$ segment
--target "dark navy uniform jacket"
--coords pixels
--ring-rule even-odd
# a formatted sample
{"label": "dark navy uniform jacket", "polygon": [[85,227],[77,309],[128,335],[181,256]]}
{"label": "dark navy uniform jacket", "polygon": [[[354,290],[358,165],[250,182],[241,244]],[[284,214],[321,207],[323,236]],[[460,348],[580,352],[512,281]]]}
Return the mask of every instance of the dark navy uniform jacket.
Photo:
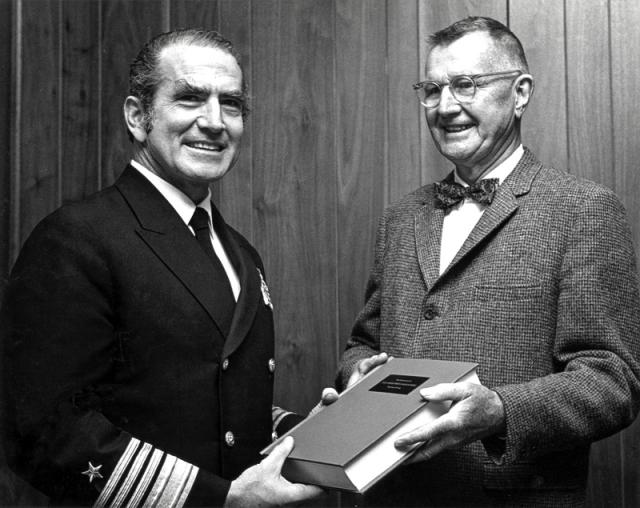
{"label": "dark navy uniform jacket", "polygon": [[270,442],[274,362],[273,317],[260,256],[242,236],[226,225],[214,208],[214,226],[240,278],[241,290],[228,336],[220,330],[219,295],[208,259],[191,232],[165,198],[135,169],[128,167],[115,184],[81,203],[64,206],[42,221],[27,240],[12,272],[2,308],[2,332],[6,352],[3,367],[7,392],[7,447],[13,469],[58,504],[109,505],[219,505],[224,502],[231,480],[259,459],[259,451]]}

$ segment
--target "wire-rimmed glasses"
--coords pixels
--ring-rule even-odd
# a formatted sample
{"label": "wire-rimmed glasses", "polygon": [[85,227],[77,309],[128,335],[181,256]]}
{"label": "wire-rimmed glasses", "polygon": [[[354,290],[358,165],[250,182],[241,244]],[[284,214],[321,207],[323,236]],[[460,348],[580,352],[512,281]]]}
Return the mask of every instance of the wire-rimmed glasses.
{"label": "wire-rimmed glasses", "polygon": [[519,70],[511,70],[499,72],[470,75],[460,75],[452,77],[448,83],[438,83],[434,81],[425,81],[412,85],[415,91],[421,104],[426,108],[430,109],[439,105],[442,94],[442,90],[445,86],[449,86],[451,93],[456,100],[461,103],[470,103],[474,99],[478,85],[478,79],[483,81],[487,78],[498,79],[503,79],[511,76],[518,77],[524,73]]}

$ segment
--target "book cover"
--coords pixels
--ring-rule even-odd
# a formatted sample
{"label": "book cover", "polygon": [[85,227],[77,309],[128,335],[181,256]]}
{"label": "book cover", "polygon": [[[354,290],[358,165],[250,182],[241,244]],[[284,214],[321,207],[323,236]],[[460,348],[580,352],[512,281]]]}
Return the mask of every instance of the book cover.
{"label": "book cover", "polygon": [[299,424],[262,451],[266,455],[282,439],[287,435],[293,436],[295,441],[294,449],[284,463],[282,473],[289,481],[360,493],[365,491],[409,456],[412,450],[403,452],[396,450],[393,444],[398,436],[436,419],[448,411],[451,402],[427,402],[420,397],[419,390],[440,383],[466,381],[479,382],[475,373],[476,363],[421,359],[394,358],[372,371],[358,383],[342,393],[337,401]]}

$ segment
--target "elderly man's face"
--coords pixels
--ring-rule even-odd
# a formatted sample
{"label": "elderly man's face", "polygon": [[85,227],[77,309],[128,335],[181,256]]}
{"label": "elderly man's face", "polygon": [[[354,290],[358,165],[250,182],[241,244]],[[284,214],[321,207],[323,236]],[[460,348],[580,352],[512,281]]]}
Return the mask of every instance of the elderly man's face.
{"label": "elderly man's face", "polygon": [[[516,126],[516,95],[513,84],[514,79],[488,80],[485,84],[480,78],[473,102],[462,104],[452,96],[449,86],[443,89],[439,105],[426,111],[427,122],[436,145],[441,153],[458,167],[463,177],[475,180],[499,160],[505,150],[519,142]],[[448,45],[433,48],[428,57],[426,65],[426,80],[447,83],[453,76],[508,71],[514,68],[486,34],[481,32],[472,32]]]}
{"label": "elderly man's face", "polygon": [[243,131],[242,102],[242,72],[233,56],[217,48],[183,45],[165,47],[160,56],[159,70],[163,79],[156,90],[151,111],[151,131],[142,133],[137,129],[136,137],[142,144],[141,162],[154,172],[183,191],[196,203],[205,197],[209,183],[223,177],[237,159],[240,141]]}

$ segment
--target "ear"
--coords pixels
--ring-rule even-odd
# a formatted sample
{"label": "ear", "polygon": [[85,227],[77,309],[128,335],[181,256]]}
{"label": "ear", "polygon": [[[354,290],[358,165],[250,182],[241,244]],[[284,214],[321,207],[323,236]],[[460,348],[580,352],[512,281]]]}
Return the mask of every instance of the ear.
{"label": "ear", "polygon": [[134,96],[128,96],[125,100],[123,110],[125,122],[129,131],[136,140],[141,143],[145,141],[147,137],[147,132],[145,126],[145,113],[144,108],[140,99]]}
{"label": "ear", "polygon": [[529,74],[523,74],[516,79],[515,86],[516,98],[515,109],[516,118],[521,119],[533,94],[534,88],[534,78]]}

